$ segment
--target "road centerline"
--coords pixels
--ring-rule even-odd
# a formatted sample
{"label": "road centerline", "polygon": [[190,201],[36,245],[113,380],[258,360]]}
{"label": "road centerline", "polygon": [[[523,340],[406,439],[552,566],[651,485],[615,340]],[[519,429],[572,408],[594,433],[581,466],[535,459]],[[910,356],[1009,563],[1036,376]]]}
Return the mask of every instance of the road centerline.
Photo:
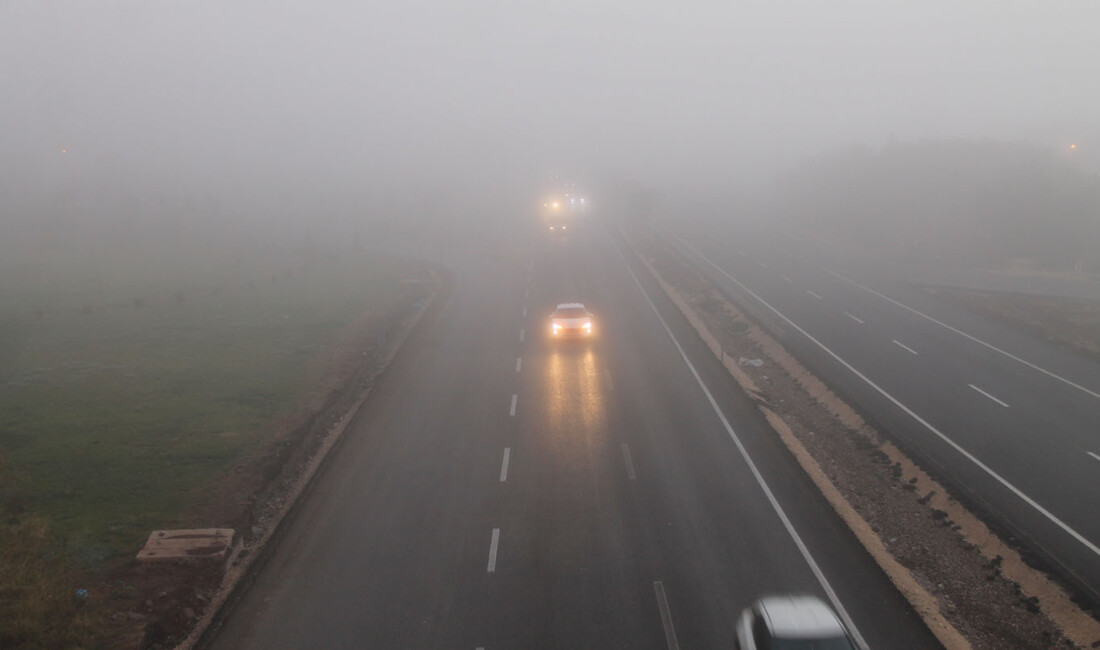
{"label": "road centerline", "polygon": [[504,449],[501,468],[499,482],[506,482],[510,458],[510,447],[505,447]]}

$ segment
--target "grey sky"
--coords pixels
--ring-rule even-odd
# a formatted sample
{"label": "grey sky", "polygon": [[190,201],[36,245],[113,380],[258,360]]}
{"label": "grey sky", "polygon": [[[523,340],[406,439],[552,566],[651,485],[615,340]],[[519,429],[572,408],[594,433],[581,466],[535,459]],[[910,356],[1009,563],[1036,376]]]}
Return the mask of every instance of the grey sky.
{"label": "grey sky", "polygon": [[320,193],[361,183],[398,184],[445,178],[454,183],[507,182],[562,164],[589,170],[612,170],[667,189],[687,191],[757,182],[808,155],[831,147],[940,136],[995,137],[1052,145],[1100,146],[1100,38],[1100,2],[805,0],[782,2],[302,2],[201,0],[112,2],[0,0],[0,170],[49,170],[61,147],[108,170],[160,182],[202,185],[306,185]]}

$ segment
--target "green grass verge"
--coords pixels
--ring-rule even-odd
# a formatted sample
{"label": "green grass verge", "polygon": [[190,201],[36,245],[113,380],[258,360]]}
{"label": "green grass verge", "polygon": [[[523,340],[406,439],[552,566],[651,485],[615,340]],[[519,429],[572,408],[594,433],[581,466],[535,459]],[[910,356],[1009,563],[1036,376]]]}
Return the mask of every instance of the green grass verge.
{"label": "green grass verge", "polygon": [[[0,626],[10,630],[16,620],[28,621],[28,595],[48,584],[51,593],[74,570],[99,570],[119,556],[135,552],[152,529],[171,527],[220,474],[268,439],[271,423],[301,407],[319,382],[319,361],[354,323],[384,323],[411,304],[410,291],[400,280],[423,273],[412,262],[359,255],[288,257],[268,253],[248,262],[230,254],[221,258],[85,262],[62,269],[44,266],[0,269],[6,280],[0,288]],[[71,606],[71,584],[53,608]]]}

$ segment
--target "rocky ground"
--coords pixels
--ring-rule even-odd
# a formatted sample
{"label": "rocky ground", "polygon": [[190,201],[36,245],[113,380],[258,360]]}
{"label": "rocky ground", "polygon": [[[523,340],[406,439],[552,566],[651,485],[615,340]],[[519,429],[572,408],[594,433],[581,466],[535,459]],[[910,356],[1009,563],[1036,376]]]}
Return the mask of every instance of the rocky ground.
{"label": "rocky ground", "polygon": [[1100,647],[1100,624],[1094,616],[1081,610],[1058,584],[1024,563],[1019,552],[999,539],[987,526],[948,494],[946,489],[905,456],[883,433],[875,430],[801,365],[662,240],[645,231],[630,234],[633,245],[718,356],[725,355],[726,367],[757,403],[787,445],[871,553],[947,647],[988,649]]}

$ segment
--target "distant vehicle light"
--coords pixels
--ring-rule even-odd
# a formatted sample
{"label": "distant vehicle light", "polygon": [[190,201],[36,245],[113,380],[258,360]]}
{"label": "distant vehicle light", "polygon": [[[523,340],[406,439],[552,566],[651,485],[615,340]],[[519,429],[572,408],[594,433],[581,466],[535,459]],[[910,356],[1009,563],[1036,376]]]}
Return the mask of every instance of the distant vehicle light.
{"label": "distant vehicle light", "polygon": [[1075,144],[1070,144],[1069,148],[1072,150],[1073,150],[1077,149],[1077,145],[1074,143]]}
{"label": "distant vehicle light", "polygon": [[554,202],[553,204],[553,208],[557,208],[559,207],[559,203],[558,202]]}

